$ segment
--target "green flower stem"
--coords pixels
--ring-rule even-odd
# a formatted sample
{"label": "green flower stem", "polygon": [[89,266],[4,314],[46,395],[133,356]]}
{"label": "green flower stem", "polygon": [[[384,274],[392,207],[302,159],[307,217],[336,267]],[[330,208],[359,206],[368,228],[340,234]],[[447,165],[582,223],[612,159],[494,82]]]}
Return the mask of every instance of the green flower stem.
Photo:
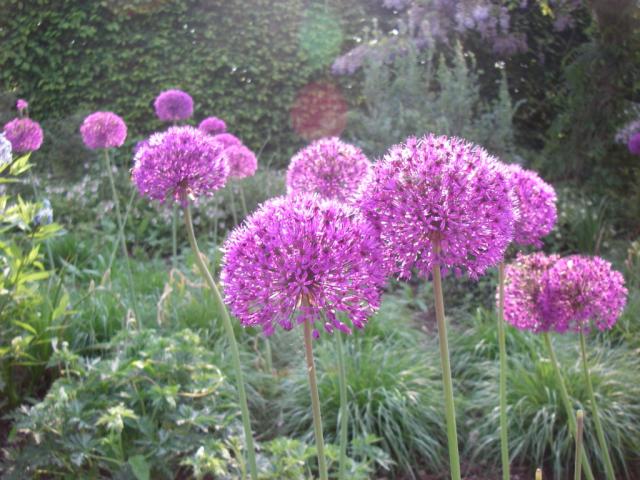
{"label": "green flower stem", "polygon": [[582,410],[578,410],[576,414],[577,430],[576,434],[575,447],[576,445],[575,452],[574,475],[574,480],[581,480],[581,461],[583,441],[584,421],[584,414]]}
{"label": "green flower stem", "polygon": [[238,216],[236,207],[235,196],[233,190],[233,184],[229,182],[229,191],[230,205],[232,213],[233,220],[234,222],[234,226],[238,225]]}
{"label": "green flower stem", "polygon": [[[52,252],[51,247],[48,240],[44,241],[47,252],[48,259],[52,270],[55,270],[54,258]],[[31,169],[29,169],[29,176],[31,185],[34,195],[34,196],[37,201],[39,199],[39,195],[38,191],[33,174]]]}
{"label": "green flower stem", "polygon": [[240,356],[238,346],[229,314],[225,305],[221,294],[208,268],[198,247],[193,227],[190,204],[188,203],[184,210],[186,224],[190,246],[196,258],[196,263],[202,276],[212,292],[218,304],[222,316],[223,326],[229,342],[229,346],[231,350],[232,361],[236,376],[236,380],[242,416],[248,458],[252,479],[257,480],[258,475],[254,443],[243,375],[241,367]]}
{"label": "green flower stem", "polygon": [[324,444],[320,404],[317,383],[315,366],[312,347],[312,328],[309,322],[305,320],[304,325],[304,339],[308,376],[312,406],[313,419],[320,480],[328,480],[328,475],[324,451]]}
{"label": "green flower stem", "polygon": [[271,349],[269,339],[265,337],[264,339],[265,345],[265,366],[268,373],[272,374],[273,372],[273,366]]}
{"label": "green flower stem", "polygon": [[340,400],[339,423],[339,440],[340,444],[339,471],[338,480],[346,480],[347,447],[348,441],[348,407],[347,388],[346,371],[344,358],[342,334],[339,332],[335,332],[339,372],[339,386]]}
{"label": "green flower stem", "polygon": [[543,480],[542,469],[537,467],[535,475],[535,480]]}
{"label": "green flower stem", "polygon": [[174,203],[172,214],[172,268],[177,268],[177,235],[178,213],[178,207]]}
{"label": "green flower stem", "polygon": [[[444,310],[444,304],[440,266],[436,263],[433,267],[433,285],[435,301],[435,308],[438,330],[441,361],[445,407],[449,456],[450,460],[450,471],[452,480],[461,480],[461,473],[458,444],[452,381],[448,345],[446,320]],[[440,249],[436,244],[436,250]]]}
{"label": "green flower stem", "polygon": [[113,175],[108,149],[103,149],[106,166],[107,171],[112,193],[116,215],[118,232],[116,242],[120,241],[125,262],[125,268],[129,285],[129,294],[131,302],[135,315],[137,324],[140,330],[142,327],[142,320],[140,316],[137,304],[131,267],[124,234],[124,225],[121,213],[119,199]]}
{"label": "green flower stem", "polygon": [[245,197],[243,188],[242,187],[241,183],[238,183],[239,192],[240,194],[241,204],[243,211],[245,220],[248,216],[248,211]]}
{"label": "green flower stem", "polygon": [[581,331],[579,335],[580,337],[580,342],[583,370],[589,397],[591,409],[591,413],[594,421],[597,436],[601,451],[603,455],[607,477],[608,480],[615,480],[615,473],[605,437],[603,428],[600,420],[596,401],[593,389],[589,371],[586,350],[586,345],[584,333]]}
{"label": "green flower stem", "polygon": [[[119,231],[119,235],[124,235],[124,227],[126,226],[131,208],[136,195],[135,189],[132,190],[123,219],[122,227]],[[113,263],[115,259],[115,256],[119,247],[118,243],[116,243],[113,248],[109,258],[109,262],[108,264],[107,271],[111,270]]]}
{"label": "green flower stem", "polygon": [[507,369],[507,361],[505,331],[504,318],[504,299],[505,267],[504,262],[500,262],[498,269],[499,277],[499,290],[498,323],[499,365],[500,363],[499,390],[500,414],[500,429],[501,453],[503,480],[510,480],[510,464],[508,438],[507,407],[507,395],[506,391]]}
{"label": "green flower stem", "polygon": [[[577,427],[572,406],[556,356],[548,333],[544,332],[542,335],[548,351],[550,358],[560,389],[561,398],[565,408],[570,429],[571,434],[575,437],[577,432]],[[585,475],[588,480],[595,480],[585,452],[583,448],[581,459]]]}

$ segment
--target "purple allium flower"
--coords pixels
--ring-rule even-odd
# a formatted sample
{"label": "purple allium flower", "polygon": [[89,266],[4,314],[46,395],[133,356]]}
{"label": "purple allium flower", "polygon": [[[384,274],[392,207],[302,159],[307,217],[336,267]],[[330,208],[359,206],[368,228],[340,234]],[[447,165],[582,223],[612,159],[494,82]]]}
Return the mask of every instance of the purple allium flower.
{"label": "purple allium flower", "polygon": [[22,99],[18,99],[16,103],[16,107],[19,112],[21,113],[27,109],[28,107],[28,103],[26,100]]}
{"label": "purple allium flower", "polygon": [[229,174],[229,167],[220,143],[215,142],[212,137],[194,127],[171,127],[167,131],[150,136],[147,144],[141,146],[134,159],[135,164],[132,173],[132,179],[141,195],[163,202],[168,199],[186,205],[189,198],[196,198],[204,195],[211,196],[214,191],[223,187]]}
{"label": "purple allium flower", "polygon": [[540,252],[527,255],[519,253],[515,261],[505,267],[504,314],[504,320],[520,330],[528,330],[536,333],[548,330],[548,322],[544,319],[538,306],[541,288],[541,278],[545,273],[560,257],[556,255],[546,255]]}
{"label": "purple allium flower", "polygon": [[254,175],[257,168],[257,159],[254,153],[250,149],[243,145],[233,145],[223,150],[229,165],[229,176],[236,178],[244,178]]}
{"label": "purple allium flower", "polygon": [[541,289],[538,301],[539,308],[548,323],[548,328],[558,332],[575,331],[588,331],[592,321],[599,330],[611,329],[623,310],[626,303],[627,292],[622,274],[614,270],[609,262],[599,257],[588,257],[573,255],[559,260],[541,277]]}
{"label": "purple allium flower", "polygon": [[402,278],[410,278],[414,267],[419,275],[428,277],[436,262],[446,271],[453,271],[458,275],[465,272],[475,279],[488,268],[502,260],[506,249],[513,238],[514,228],[513,198],[504,168],[483,149],[461,139],[442,136],[428,135],[419,139],[411,137],[403,144],[392,147],[384,157],[375,164],[373,177],[359,203],[368,217],[379,227],[386,265]]}
{"label": "purple allium flower", "polygon": [[222,133],[213,136],[214,140],[222,144],[223,148],[228,148],[232,146],[239,146],[243,143],[235,136],[229,133]]}
{"label": "purple allium flower", "polygon": [[630,137],[628,143],[628,148],[630,153],[634,155],[640,155],[640,132],[637,132]]}
{"label": "purple allium flower", "polygon": [[11,142],[7,139],[3,133],[0,133],[0,168],[12,162],[12,147]]}
{"label": "purple allium flower", "polygon": [[539,247],[543,244],[540,239],[548,234],[553,228],[557,220],[556,199],[556,193],[552,186],[543,181],[536,172],[526,170],[515,164],[508,164],[506,169],[511,187],[517,199],[518,214],[515,223],[514,242],[520,245],[533,245]]}
{"label": "purple allium flower", "polygon": [[193,101],[190,95],[183,91],[175,89],[170,89],[159,94],[154,101],[154,106],[157,117],[162,121],[169,122],[175,122],[188,119],[193,115]]}
{"label": "purple allium flower", "polygon": [[338,316],[343,313],[354,327],[363,328],[369,318],[379,307],[382,286],[385,280],[378,241],[370,225],[357,209],[334,200],[322,199],[315,195],[301,195],[296,197],[280,197],[266,202],[238,228],[234,230],[225,244],[221,278],[227,303],[244,327],[261,326],[265,335],[271,335],[278,325],[288,331],[296,323],[311,322],[317,337],[316,322],[320,322],[330,334],[335,328],[347,334],[352,331]]}
{"label": "purple allium flower", "polygon": [[336,137],[320,139],[299,151],[291,160],[287,174],[287,191],[289,195],[303,193],[316,193],[325,198],[332,198],[342,201],[351,200],[363,181],[371,174],[371,164],[359,148],[341,141]]}
{"label": "purple allium flower", "polygon": [[4,133],[6,137],[11,143],[13,151],[19,153],[33,152],[39,149],[43,141],[43,131],[38,123],[28,118],[17,118],[4,125]]}
{"label": "purple allium flower", "polygon": [[116,148],[122,146],[127,136],[127,128],[125,123],[122,118],[112,112],[94,112],[85,118],[80,128],[80,130],[84,144],[91,149],[95,149]]}
{"label": "purple allium flower", "polygon": [[223,120],[213,116],[212,117],[208,117],[201,121],[198,127],[201,130],[211,135],[215,135],[220,134],[226,132],[226,124]]}

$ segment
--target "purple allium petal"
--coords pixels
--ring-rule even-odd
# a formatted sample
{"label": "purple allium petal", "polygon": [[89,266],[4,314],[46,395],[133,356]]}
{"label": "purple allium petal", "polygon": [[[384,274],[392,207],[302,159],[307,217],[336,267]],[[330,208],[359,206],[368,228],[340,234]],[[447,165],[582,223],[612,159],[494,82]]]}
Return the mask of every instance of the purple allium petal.
{"label": "purple allium petal", "polygon": [[[392,147],[384,157],[375,164],[373,177],[359,202],[370,221],[379,228],[386,265],[402,278],[410,278],[414,268],[420,276],[428,277],[436,262],[447,272],[466,273],[475,279],[487,269],[502,260],[506,249],[513,238],[514,228],[513,196],[503,167],[482,148],[461,139],[442,136],[428,135],[419,139],[411,137],[403,144]],[[440,252],[434,251],[437,244],[442,248]]]}
{"label": "purple allium petal", "polygon": [[228,148],[232,146],[238,146],[242,145],[241,140],[235,136],[229,133],[222,133],[213,136],[214,140],[222,144],[223,148]]}
{"label": "purple allium petal", "polygon": [[336,137],[317,140],[297,153],[292,159],[287,172],[287,191],[289,195],[303,193],[316,193],[325,198],[332,198],[343,201],[351,200],[360,186],[371,174],[371,163],[359,148],[341,141]]}
{"label": "purple allium petal", "polygon": [[17,110],[21,113],[28,108],[28,103],[26,100],[22,99],[18,99],[16,103],[16,106]]}
{"label": "purple allium petal", "polygon": [[169,122],[174,122],[189,119],[193,113],[193,100],[190,95],[183,91],[175,89],[172,89],[162,92],[157,96],[154,102],[154,106],[157,117],[162,121]]}
{"label": "purple allium petal", "polygon": [[355,328],[362,328],[379,306],[382,287],[385,281],[378,240],[371,226],[357,209],[334,200],[322,199],[316,195],[302,195],[294,197],[280,197],[266,202],[240,227],[233,231],[223,248],[224,254],[221,278],[225,294],[225,301],[244,327],[261,326],[266,336],[273,333],[277,325],[288,331],[295,325],[308,321],[317,329],[322,328],[330,332],[335,327],[346,333],[350,332],[349,328],[336,318],[341,311]]}
{"label": "purple allium petal", "polygon": [[84,144],[91,149],[116,148],[122,146],[127,136],[127,128],[124,120],[113,112],[94,112],[85,118],[80,128],[80,131]]}
{"label": "purple allium petal", "polygon": [[522,246],[533,245],[538,247],[542,245],[541,238],[550,233],[557,221],[556,194],[552,186],[543,181],[536,172],[526,170],[515,164],[510,164],[505,166],[512,190],[517,198],[518,213],[515,224],[514,242]]}
{"label": "purple allium petal", "polygon": [[640,132],[637,132],[630,137],[628,143],[628,149],[631,154],[636,155],[640,155]]}
{"label": "purple allium petal", "polygon": [[4,125],[4,133],[6,137],[11,143],[13,151],[19,153],[33,152],[39,149],[43,141],[43,133],[42,129],[38,123],[28,118],[17,118]]}
{"label": "purple allium petal", "polygon": [[236,178],[244,178],[254,175],[257,168],[257,159],[254,153],[250,149],[243,145],[233,145],[223,150],[228,162],[230,171],[229,176]]}
{"label": "purple allium petal", "polygon": [[171,127],[165,132],[152,135],[146,144],[141,145],[134,159],[135,164],[132,173],[132,179],[141,195],[163,202],[169,200],[185,205],[189,198],[213,195],[214,191],[224,187],[229,173],[229,166],[220,143],[214,141],[212,137],[193,127]]}
{"label": "purple allium petal", "polygon": [[213,135],[221,134],[226,132],[226,124],[223,120],[213,116],[206,118],[200,122],[198,128],[208,134]]}

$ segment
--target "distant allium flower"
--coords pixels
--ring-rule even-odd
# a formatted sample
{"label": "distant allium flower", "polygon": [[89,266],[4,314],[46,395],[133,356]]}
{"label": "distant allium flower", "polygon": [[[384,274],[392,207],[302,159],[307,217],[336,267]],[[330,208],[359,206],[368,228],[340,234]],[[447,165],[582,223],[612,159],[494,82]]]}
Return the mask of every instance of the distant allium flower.
{"label": "distant allium flower", "polygon": [[11,142],[13,151],[17,153],[33,152],[39,149],[43,140],[43,131],[38,123],[28,118],[17,118],[7,123],[4,127],[4,133],[7,139]]}
{"label": "distant allium flower", "polygon": [[301,195],[296,197],[280,197],[267,202],[240,227],[233,231],[225,245],[221,278],[228,306],[244,327],[261,326],[266,335],[271,335],[278,324],[287,331],[297,323],[310,322],[314,328],[314,336],[318,335],[314,322],[321,322],[327,332],[332,332],[336,328],[345,333],[351,333],[351,329],[338,318],[340,312],[344,313],[354,327],[363,328],[369,318],[378,308],[384,278],[378,242],[370,225],[355,208],[333,200],[322,199],[314,195]]}
{"label": "distant allium flower", "polygon": [[630,140],[635,134],[640,133],[640,119],[635,119],[637,120],[632,121],[626,125],[618,131],[615,137],[616,142],[624,144],[628,144]]}
{"label": "distant allium flower", "polygon": [[229,166],[229,176],[236,178],[243,178],[253,176],[257,168],[257,160],[255,154],[249,149],[243,145],[234,145],[224,149],[224,155],[226,156]]}
{"label": "distant allium flower", "polygon": [[[373,177],[359,203],[368,216],[380,229],[385,259],[392,271],[398,273],[400,277],[409,278],[415,268],[420,276],[429,276],[436,262],[445,270],[460,274],[465,271],[475,279],[488,268],[502,260],[507,246],[513,239],[514,217],[512,196],[504,169],[482,148],[457,138],[429,135],[420,139],[409,138],[406,143],[392,147],[382,160],[375,164]],[[441,250],[435,251],[438,244]]]}
{"label": "distant allium flower", "polygon": [[541,278],[541,290],[538,302],[542,314],[549,323],[549,328],[558,332],[588,330],[592,321],[599,330],[611,329],[623,310],[626,303],[627,292],[622,274],[612,269],[611,264],[599,257],[592,258],[575,255],[558,260]]}
{"label": "distant allium flower", "polygon": [[21,113],[28,108],[28,103],[26,100],[22,99],[18,99],[16,103],[16,106],[17,110]]}
{"label": "distant allium flower", "polygon": [[505,267],[504,315],[505,321],[518,329],[527,330],[538,333],[549,329],[548,323],[543,317],[538,305],[541,287],[541,278],[550,267],[560,258],[556,255],[547,256],[543,253],[536,253],[527,255],[519,253],[515,261]]}
{"label": "distant allium flower", "polygon": [[157,117],[162,121],[173,122],[185,120],[191,117],[193,113],[193,101],[190,95],[183,91],[175,89],[171,89],[163,92],[158,95],[154,102],[154,106]]}
{"label": "distant allium flower", "polygon": [[517,199],[518,213],[515,224],[514,242],[520,245],[534,245],[539,247],[543,244],[540,239],[548,234],[553,228],[557,220],[556,199],[555,191],[552,186],[543,181],[536,172],[526,170],[515,164],[510,164],[506,167],[510,184]]}
{"label": "distant allium flower", "polygon": [[631,136],[628,142],[628,148],[630,153],[634,155],[640,155],[640,132],[638,132]]}
{"label": "distant allium flower", "polygon": [[371,174],[371,165],[369,161],[359,148],[341,141],[335,137],[318,140],[300,151],[292,158],[287,174],[287,188],[288,194],[309,193],[316,193],[325,198],[333,198],[343,201],[351,200],[361,183]]}
{"label": "distant allium flower", "polygon": [[141,195],[163,202],[168,199],[186,205],[188,198],[196,198],[204,195],[209,196],[225,185],[229,172],[229,167],[220,144],[214,141],[212,137],[195,128],[188,127],[171,127],[165,132],[155,134],[150,137],[147,144],[141,146],[134,158],[134,167],[132,171],[132,178]]}
{"label": "distant allium flower", "polygon": [[12,147],[11,143],[5,136],[5,135],[0,133],[0,167],[1,167],[12,162]]}
{"label": "distant allium flower", "polygon": [[226,125],[224,121],[216,117],[208,117],[201,121],[198,128],[208,134],[213,135],[220,134],[226,132]]}
{"label": "distant allium flower", "polygon": [[50,225],[53,221],[53,212],[50,201],[48,199],[44,199],[42,203],[42,207],[36,214],[33,221],[35,225]]}
{"label": "distant allium flower", "polygon": [[127,136],[127,128],[123,119],[114,113],[110,112],[94,112],[85,118],[80,128],[80,130],[84,144],[91,149],[97,149],[116,148],[122,146]]}
{"label": "distant allium flower", "polygon": [[222,133],[213,136],[214,140],[222,144],[223,148],[228,148],[232,146],[239,146],[243,143],[235,136],[229,133]]}

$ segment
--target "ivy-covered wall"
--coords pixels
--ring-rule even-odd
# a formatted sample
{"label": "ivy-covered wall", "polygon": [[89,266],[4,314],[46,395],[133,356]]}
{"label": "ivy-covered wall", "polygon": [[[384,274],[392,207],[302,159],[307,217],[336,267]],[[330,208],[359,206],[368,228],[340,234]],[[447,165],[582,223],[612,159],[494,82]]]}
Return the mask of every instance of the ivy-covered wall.
{"label": "ivy-covered wall", "polygon": [[[300,0],[111,0],[2,0],[0,6],[0,92],[10,92],[9,98],[24,97],[31,101],[31,115],[40,120],[72,117],[74,113],[107,108],[123,116],[129,125],[132,138],[139,137],[162,126],[155,118],[152,103],[157,93],[166,88],[182,88],[193,96],[195,104],[194,123],[211,114],[224,118],[230,130],[241,137],[252,149],[259,150],[266,143],[264,153],[278,163],[286,163],[292,150],[303,142],[291,128],[289,112],[298,91],[311,82],[330,80],[329,67],[333,58],[323,58],[314,47],[336,50],[351,31],[357,31],[360,10],[357,2],[328,2],[335,25],[324,17],[316,23],[310,13],[320,6]],[[325,45],[317,44],[313,38],[326,38],[321,30],[328,26],[339,37]]]}

